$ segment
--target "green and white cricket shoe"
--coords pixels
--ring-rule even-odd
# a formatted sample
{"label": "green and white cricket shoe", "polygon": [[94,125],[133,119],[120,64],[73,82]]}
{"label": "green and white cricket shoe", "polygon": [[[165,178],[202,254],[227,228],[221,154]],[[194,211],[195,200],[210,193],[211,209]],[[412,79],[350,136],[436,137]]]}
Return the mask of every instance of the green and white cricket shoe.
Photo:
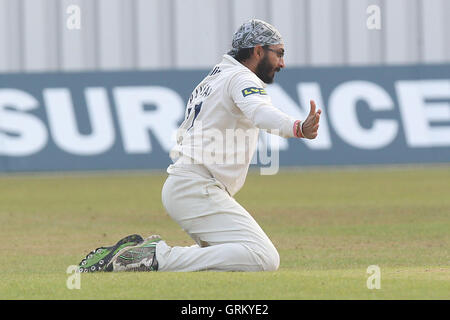
{"label": "green and white cricket shoe", "polygon": [[115,255],[124,249],[132,247],[138,244],[143,242],[144,240],[140,235],[134,234],[126,237],[118,241],[115,245],[107,247],[102,247],[98,248],[91,252],[80,262],[79,267],[79,272],[91,272],[106,271],[105,265],[106,267]]}
{"label": "green and white cricket shoe", "polygon": [[144,241],[132,247],[126,247],[119,251],[110,261],[105,267],[105,271],[157,271],[158,269],[158,263],[156,257],[156,245],[162,238],[158,235],[152,235],[144,240]]}

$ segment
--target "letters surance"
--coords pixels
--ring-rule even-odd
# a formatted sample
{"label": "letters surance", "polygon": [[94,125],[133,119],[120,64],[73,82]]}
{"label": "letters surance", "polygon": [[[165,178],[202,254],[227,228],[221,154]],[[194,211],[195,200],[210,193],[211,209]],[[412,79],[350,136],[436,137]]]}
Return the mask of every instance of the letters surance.
{"label": "letters surance", "polygon": [[[77,110],[81,108],[85,117],[82,121],[76,120],[73,97],[69,88],[49,88],[43,89],[43,105],[40,104],[36,97],[25,91],[16,89],[0,89],[0,156],[28,156],[41,152],[51,138],[59,149],[69,154],[87,156],[97,155],[107,152],[117,142],[119,134],[125,152],[129,154],[144,154],[153,152],[149,132],[153,133],[163,150],[169,151],[173,144],[172,134],[178,128],[178,121],[184,116],[184,104],[182,98],[173,90],[167,87],[151,87],[117,87],[112,89],[112,96],[114,100],[115,109],[113,113],[111,100],[109,102],[107,89],[100,87],[87,87],[84,91],[83,103],[76,105]],[[44,107],[46,117],[38,117],[31,112]],[[84,126],[90,128],[90,132],[80,132],[79,128]],[[117,114],[117,123],[113,118],[113,114]]]}
{"label": "letters surance", "polygon": [[[160,86],[126,86],[109,89],[102,87],[86,87],[81,96],[77,96],[76,105],[71,88],[42,88],[42,99],[24,90],[15,88],[0,88],[0,156],[23,157],[44,152],[50,140],[64,153],[86,156],[100,155],[108,151],[116,144],[121,143],[125,154],[152,154],[152,141],[157,143],[167,153],[175,144],[175,132],[184,116],[185,108],[184,98],[172,88]],[[450,147],[450,79],[430,79],[425,80],[401,80],[394,82],[395,97],[390,95],[381,85],[368,81],[352,81],[342,82],[333,88],[327,101],[323,100],[320,84],[316,82],[303,82],[296,84],[299,104],[278,84],[268,85],[267,90],[275,106],[297,119],[305,119],[309,109],[309,100],[313,99],[323,110],[318,138],[314,140],[302,140],[310,150],[331,150],[337,138],[349,146],[361,150],[376,150],[389,146],[401,133],[408,148]],[[361,102],[365,113],[371,115],[363,124],[360,117]],[[264,94],[259,90],[249,88],[248,94]],[[279,149],[288,149],[288,143],[284,140]],[[150,131],[155,139],[150,141]],[[79,128],[90,128],[82,132]],[[74,116],[80,113],[84,116]]]}

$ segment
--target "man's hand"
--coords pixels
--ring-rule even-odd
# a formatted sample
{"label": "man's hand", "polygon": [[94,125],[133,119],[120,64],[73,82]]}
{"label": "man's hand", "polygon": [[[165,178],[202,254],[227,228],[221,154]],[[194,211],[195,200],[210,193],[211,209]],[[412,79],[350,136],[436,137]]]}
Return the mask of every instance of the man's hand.
{"label": "man's hand", "polygon": [[308,116],[302,124],[302,131],[305,138],[312,139],[316,138],[318,133],[319,123],[321,112],[322,112],[320,108],[316,113],[316,107],[315,103],[312,99],[310,102],[310,112]]}

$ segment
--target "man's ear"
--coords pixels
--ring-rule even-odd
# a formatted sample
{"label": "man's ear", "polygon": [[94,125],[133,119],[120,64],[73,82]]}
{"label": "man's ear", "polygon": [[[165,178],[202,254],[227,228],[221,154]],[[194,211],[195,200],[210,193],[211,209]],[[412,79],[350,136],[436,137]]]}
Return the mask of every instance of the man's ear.
{"label": "man's ear", "polygon": [[256,45],[254,48],[254,52],[255,56],[259,59],[263,58],[264,54],[264,50],[262,46],[260,45]]}

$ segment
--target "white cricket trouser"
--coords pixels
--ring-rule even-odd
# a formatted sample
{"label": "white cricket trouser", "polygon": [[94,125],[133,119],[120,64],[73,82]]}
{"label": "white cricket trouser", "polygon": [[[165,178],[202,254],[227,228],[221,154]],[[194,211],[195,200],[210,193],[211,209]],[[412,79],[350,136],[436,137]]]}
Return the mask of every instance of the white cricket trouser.
{"label": "white cricket trouser", "polygon": [[276,271],[279,266],[279,254],[267,236],[250,214],[227,193],[225,188],[217,179],[200,175],[189,171],[177,170],[177,172],[169,175],[163,187],[162,194],[162,202],[168,213],[190,236],[197,244],[186,247],[171,247],[161,240],[156,247],[156,257],[159,264],[159,271],[199,271],[203,270],[218,271]]}

